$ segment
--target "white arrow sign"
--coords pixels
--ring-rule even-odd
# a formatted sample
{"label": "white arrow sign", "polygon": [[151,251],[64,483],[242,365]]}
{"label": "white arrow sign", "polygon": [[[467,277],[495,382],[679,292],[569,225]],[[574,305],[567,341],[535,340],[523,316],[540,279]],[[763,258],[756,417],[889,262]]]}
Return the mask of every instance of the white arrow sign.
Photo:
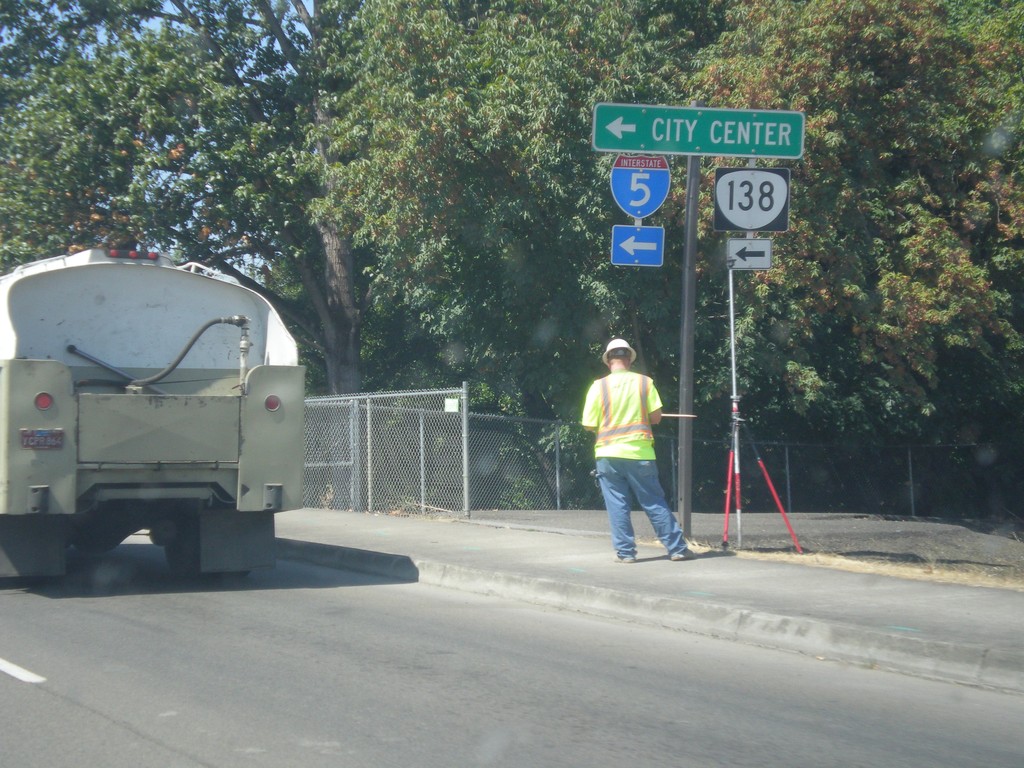
{"label": "white arrow sign", "polygon": [[765,270],[771,268],[772,245],[771,239],[729,239],[727,243],[727,265],[730,270]]}
{"label": "white arrow sign", "polygon": [[607,130],[614,134],[618,139],[622,139],[624,133],[635,133],[637,128],[635,124],[624,124],[622,116],[618,117],[611,123],[606,126]]}

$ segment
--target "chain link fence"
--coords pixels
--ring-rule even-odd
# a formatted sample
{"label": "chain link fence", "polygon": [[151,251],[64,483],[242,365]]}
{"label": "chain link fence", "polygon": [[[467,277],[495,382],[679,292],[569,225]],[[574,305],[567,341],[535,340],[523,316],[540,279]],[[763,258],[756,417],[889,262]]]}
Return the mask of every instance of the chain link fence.
{"label": "chain link fence", "polygon": [[304,492],[306,506],[363,511],[443,512],[468,514],[469,475],[467,468],[466,386],[460,389],[311,398],[306,399],[306,450]]}
{"label": "chain link fence", "polygon": [[[602,509],[604,504],[593,477],[593,436],[576,423],[468,413],[467,389],[455,389],[306,399],[305,505],[312,507],[375,512],[470,516],[473,510],[523,510]],[[969,445],[875,447],[768,442],[755,445],[743,440],[741,450],[743,510],[775,511],[775,505],[755,457],[760,455],[787,512],[848,512],[948,518],[1006,519],[1023,515],[1024,483],[1015,452],[1005,447]],[[718,440],[693,440],[693,511],[723,512],[730,436]],[[674,430],[655,431],[656,449],[665,493],[673,503],[677,496],[677,442]]]}

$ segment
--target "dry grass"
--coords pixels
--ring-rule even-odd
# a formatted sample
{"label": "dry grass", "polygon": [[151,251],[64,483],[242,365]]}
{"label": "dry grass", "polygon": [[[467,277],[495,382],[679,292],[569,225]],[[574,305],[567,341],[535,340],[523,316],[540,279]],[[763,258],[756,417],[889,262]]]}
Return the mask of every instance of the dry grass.
{"label": "dry grass", "polygon": [[803,554],[770,552],[759,552],[755,550],[736,550],[734,555],[745,558],[797,564],[814,567],[830,568],[853,572],[932,582],[1015,590],[1024,592],[1024,569],[974,566],[946,566],[936,563],[895,563],[878,560],[852,558],[840,555],[823,553],[807,553]]}

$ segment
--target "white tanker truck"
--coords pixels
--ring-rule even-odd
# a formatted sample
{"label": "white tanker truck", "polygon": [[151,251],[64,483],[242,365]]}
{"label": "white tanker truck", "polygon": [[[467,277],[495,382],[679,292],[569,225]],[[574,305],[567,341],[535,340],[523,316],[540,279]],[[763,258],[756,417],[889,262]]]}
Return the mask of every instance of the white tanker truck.
{"label": "white tanker truck", "polygon": [[274,308],[259,294],[218,273],[196,266],[178,267],[158,252],[90,250],[18,266],[0,281],[0,576],[62,575],[68,545],[90,553],[110,550],[132,534],[146,529],[154,543],[165,547],[169,567],[180,573],[244,572],[274,564],[274,514],[302,505],[304,425],[304,368],[298,365],[296,345]]}

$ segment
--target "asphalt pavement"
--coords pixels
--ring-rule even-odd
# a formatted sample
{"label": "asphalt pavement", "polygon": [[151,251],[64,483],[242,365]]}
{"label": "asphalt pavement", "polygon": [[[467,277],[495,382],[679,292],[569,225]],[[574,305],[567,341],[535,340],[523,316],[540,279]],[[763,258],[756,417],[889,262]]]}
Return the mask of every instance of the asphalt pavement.
{"label": "asphalt pavement", "polygon": [[[731,549],[713,548],[694,561],[673,563],[649,533],[643,513],[634,513],[639,545],[637,564],[615,562],[604,511],[546,512],[476,512],[467,520],[366,514],[347,511],[304,509],[277,514],[278,557],[381,575],[398,581],[421,582],[566,610],[631,621],[924,677],[1024,694],[1024,593],[1009,589],[944,584],[734,556],[738,533],[744,543],[759,540],[790,546],[793,538],[778,515],[744,515],[730,533]],[[722,541],[722,516],[693,516],[693,538]],[[827,525],[868,529],[862,518],[829,516]],[[797,540],[813,520],[790,515]]]}

